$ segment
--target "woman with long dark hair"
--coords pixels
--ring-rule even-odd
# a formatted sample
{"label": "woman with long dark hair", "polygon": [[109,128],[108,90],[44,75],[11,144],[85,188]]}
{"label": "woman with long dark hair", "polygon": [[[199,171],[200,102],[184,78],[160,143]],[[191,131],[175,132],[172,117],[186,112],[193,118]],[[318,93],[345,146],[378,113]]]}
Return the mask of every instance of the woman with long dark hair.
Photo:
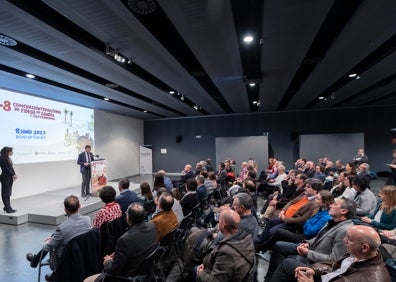
{"label": "woman with long dark hair", "polygon": [[12,192],[12,186],[14,181],[16,181],[17,177],[13,168],[13,163],[10,157],[13,155],[13,147],[3,147],[0,153],[0,165],[2,172],[0,176],[0,180],[2,188],[1,189],[1,194],[4,207],[3,209],[5,213],[13,213],[17,211],[11,208],[10,199]]}

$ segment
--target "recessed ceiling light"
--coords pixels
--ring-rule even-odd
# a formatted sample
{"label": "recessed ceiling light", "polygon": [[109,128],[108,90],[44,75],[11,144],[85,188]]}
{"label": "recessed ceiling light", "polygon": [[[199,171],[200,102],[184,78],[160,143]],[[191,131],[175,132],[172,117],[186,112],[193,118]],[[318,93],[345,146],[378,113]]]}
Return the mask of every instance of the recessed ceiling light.
{"label": "recessed ceiling light", "polygon": [[110,99],[107,97],[104,98],[105,101],[109,101]]}
{"label": "recessed ceiling light", "polygon": [[247,35],[243,37],[243,41],[246,43],[251,43],[254,39],[255,38],[251,35]]}
{"label": "recessed ceiling light", "polygon": [[253,87],[257,84],[253,83],[249,83],[250,88],[251,87]]}
{"label": "recessed ceiling light", "polygon": [[168,92],[170,93],[168,94],[174,94],[176,92],[172,90]]}
{"label": "recessed ceiling light", "polygon": [[350,78],[358,76],[357,75],[357,73],[353,73],[349,74],[349,76]]}
{"label": "recessed ceiling light", "polygon": [[32,79],[36,77],[32,74],[26,74],[25,76],[28,78]]}
{"label": "recessed ceiling light", "polygon": [[326,97],[321,96],[317,99],[322,100]]}
{"label": "recessed ceiling light", "polygon": [[144,113],[147,113],[147,110],[143,110]]}
{"label": "recessed ceiling light", "polygon": [[251,102],[254,104],[255,104],[259,103],[256,101]]}

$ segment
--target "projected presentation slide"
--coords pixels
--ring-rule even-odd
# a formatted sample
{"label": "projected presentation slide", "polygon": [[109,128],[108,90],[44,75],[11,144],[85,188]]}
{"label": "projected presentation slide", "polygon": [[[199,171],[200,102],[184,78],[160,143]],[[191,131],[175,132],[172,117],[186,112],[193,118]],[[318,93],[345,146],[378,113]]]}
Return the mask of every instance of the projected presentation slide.
{"label": "projected presentation slide", "polygon": [[85,145],[90,144],[94,151],[94,110],[86,108],[27,95],[7,90],[0,89],[0,130],[1,134],[0,143],[1,147],[8,146],[13,147],[14,154],[12,158],[14,163],[29,163],[72,160],[76,160],[79,152],[84,151]]}

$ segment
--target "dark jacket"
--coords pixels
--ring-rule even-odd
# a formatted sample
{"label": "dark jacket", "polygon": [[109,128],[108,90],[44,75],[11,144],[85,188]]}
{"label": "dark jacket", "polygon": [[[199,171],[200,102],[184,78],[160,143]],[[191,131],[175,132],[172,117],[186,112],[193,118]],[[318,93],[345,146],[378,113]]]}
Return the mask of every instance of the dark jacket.
{"label": "dark jacket", "polygon": [[[363,261],[359,261],[352,263],[345,273],[341,274],[330,280],[332,282],[340,282],[363,281],[372,281],[391,282],[390,276],[386,268],[381,256],[379,254],[374,257],[370,259]],[[332,272],[339,268],[340,268],[342,261],[351,255],[346,254],[336,262],[332,264],[331,262],[324,262],[315,264],[311,266],[315,271],[315,275],[319,275]]]}
{"label": "dark jacket", "polygon": [[244,280],[250,269],[254,261],[255,250],[251,235],[241,231],[239,231],[229,237],[222,240],[219,244],[212,252],[205,256],[203,263],[204,265],[204,271],[197,274],[197,281],[220,281],[239,282]]}
{"label": "dark jacket", "polygon": [[106,262],[104,268],[105,273],[115,276],[132,277],[136,275],[140,264],[144,260],[147,253],[156,241],[156,229],[152,223],[141,222],[132,226],[129,230],[118,239],[115,252],[113,259]]}
{"label": "dark jacket", "polygon": [[185,216],[189,214],[193,209],[194,207],[200,203],[199,198],[199,197],[196,191],[190,191],[192,192],[187,192],[180,201],[180,205],[182,206],[183,214]]}
{"label": "dark jacket", "polygon": [[0,160],[0,165],[2,172],[0,176],[1,186],[2,186],[1,191],[2,197],[10,197],[12,192],[13,177],[15,174],[12,164],[7,158],[1,157]]}
{"label": "dark jacket", "polygon": [[55,273],[57,282],[75,282],[82,281],[89,276],[100,272],[103,265],[103,261],[100,248],[101,246],[99,238],[99,230],[94,228],[87,232],[76,237],[69,241],[64,250],[57,269]]}
{"label": "dark jacket", "polygon": [[120,206],[122,212],[126,212],[127,209],[131,203],[135,202],[139,202],[139,199],[136,193],[128,189],[123,191],[118,195],[117,196],[115,200]]}

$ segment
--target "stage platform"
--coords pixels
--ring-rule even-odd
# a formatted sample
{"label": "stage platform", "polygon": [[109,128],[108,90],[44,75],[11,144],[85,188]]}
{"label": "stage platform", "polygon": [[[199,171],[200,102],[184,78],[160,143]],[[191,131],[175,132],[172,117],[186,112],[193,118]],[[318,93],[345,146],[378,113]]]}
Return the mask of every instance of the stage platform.
{"label": "stage platform", "polygon": [[[12,207],[18,211],[14,213],[8,214],[0,213],[0,223],[14,225],[18,225],[29,222],[53,225],[58,225],[66,219],[63,202],[66,197],[70,195],[74,195],[79,196],[81,205],[80,214],[86,214],[94,212],[104,206],[104,204],[99,197],[80,198],[81,193],[80,186],[76,186],[68,188],[51,191],[31,196],[18,199],[11,199]],[[129,188],[139,194],[140,192],[139,184],[131,183]],[[110,182],[107,184],[114,187],[118,194],[118,182]]]}

